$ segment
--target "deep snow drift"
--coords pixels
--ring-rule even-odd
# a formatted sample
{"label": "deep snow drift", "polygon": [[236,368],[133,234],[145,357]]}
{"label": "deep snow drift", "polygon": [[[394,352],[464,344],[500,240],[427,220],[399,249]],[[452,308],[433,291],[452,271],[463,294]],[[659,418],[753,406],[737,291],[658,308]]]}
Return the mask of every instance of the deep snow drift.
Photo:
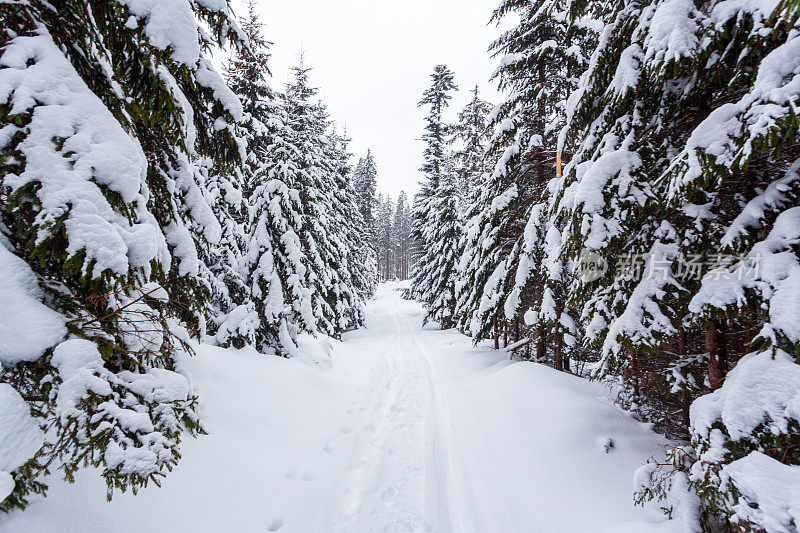
{"label": "deep snow drift", "polygon": [[149,487],[136,496],[117,493],[111,503],[105,503],[105,484],[95,472],[82,470],[73,486],[52,478],[49,497],[34,501],[27,511],[0,518],[0,530],[20,532],[259,531],[300,532],[473,532],[680,531],[677,521],[666,521],[658,510],[633,507],[632,474],[649,456],[660,453],[663,439],[610,403],[604,387],[533,363],[511,363],[504,352],[472,347],[469,339],[453,331],[422,330],[420,305],[402,300],[395,284],[384,284],[368,307],[367,328],[345,335],[343,342],[306,340],[304,357],[290,360],[200,345],[197,355],[182,362],[202,400],[201,413],[208,435],[183,441],[183,459],[160,487]]}

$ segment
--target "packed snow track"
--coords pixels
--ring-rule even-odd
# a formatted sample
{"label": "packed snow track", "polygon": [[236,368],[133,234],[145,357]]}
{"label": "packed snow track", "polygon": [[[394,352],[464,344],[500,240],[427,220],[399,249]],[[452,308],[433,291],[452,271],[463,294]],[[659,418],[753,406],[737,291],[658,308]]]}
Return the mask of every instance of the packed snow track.
{"label": "packed snow track", "polygon": [[371,335],[361,341],[364,346],[377,352],[384,351],[384,363],[374,369],[369,394],[372,399],[363,432],[357,440],[344,482],[338,489],[345,495],[343,508],[335,510],[324,531],[451,531],[464,529],[461,525],[467,517],[462,495],[454,492],[459,485],[454,482],[453,456],[449,443],[452,427],[449,422],[449,408],[436,386],[425,346],[419,339],[420,327],[401,311],[397,298],[382,298],[379,305],[374,306],[370,321]]}

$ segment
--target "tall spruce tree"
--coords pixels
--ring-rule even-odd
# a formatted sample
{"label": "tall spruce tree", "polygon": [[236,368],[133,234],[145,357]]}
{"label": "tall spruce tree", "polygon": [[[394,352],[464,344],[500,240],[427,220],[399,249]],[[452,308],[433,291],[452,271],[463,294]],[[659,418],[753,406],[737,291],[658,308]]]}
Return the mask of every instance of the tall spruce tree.
{"label": "tall spruce tree", "polygon": [[292,69],[294,78],[287,86],[282,99],[295,152],[291,156],[298,170],[293,175],[293,186],[297,192],[300,212],[298,232],[301,260],[306,270],[299,274],[299,282],[308,292],[316,330],[336,337],[344,330],[360,322],[360,310],[352,316],[346,308],[358,309],[363,305],[362,295],[358,294],[349,275],[347,246],[344,239],[345,229],[356,221],[345,219],[348,215],[342,203],[352,201],[343,188],[345,184],[341,174],[341,157],[330,133],[331,125],[324,105],[314,100],[317,91],[309,82],[309,68],[305,66],[301,56],[300,63]]}
{"label": "tall spruce tree", "polygon": [[493,106],[480,98],[479,89],[477,83],[472,92],[472,98],[459,113],[457,122],[453,126],[452,130],[453,141],[456,146],[453,154],[454,164],[456,168],[456,186],[459,197],[459,211],[465,213],[468,205],[475,195],[476,189],[480,183],[484,173],[489,170],[486,154],[492,131],[489,120]]}
{"label": "tall spruce tree", "polygon": [[438,322],[443,330],[455,326],[455,316],[456,296],[455,292],[456,268],[461,250],[461,228],[458,210],[458,194],[455,184],[455,176],[452,172],[441,176],[433,197],[428,203],[431,214],[431,220],[436,222],[425,228],[423,235],[428,245],[414,280],[422,294],[426,295],[425,302],[427,313],[424,322],[431,320]]}
{"label": "tall spruce tree", "polygon": [[226,2],[169,2],[172,16],[165,19],[154,5],[112,0],[35,1],[0,4],[2,64],[0,68],[0,117],[4,133],[0,158],[2,237],[0,268],[13,296],[6,303],[13,326],[0,338],[4,406],[15,405],[14,430],[25,436],[14,464],[3,464],[3,511],[26,506],[28,493],[46,491],[40,477],[60,469],[69,481],[82,465],[98,466],[110,489],[137,490],[149,482],[156,483],[179,459],[182,430],[197,431],[196,398],[187,379],[176,370],[177,352],[190,350],[188,329],[195,332],[208,304],[209,288],[201,258],[222,232],[207,199],[205,169],[229,170],[240,162],[235,123],[242,118],[242,107],[205,57],[210,46],[241,41]]}
{"label": "tall spruce tree", "polygon": [[350,266],[350,249],[356,244],[356,234],[360,229],[354,216],[358,210],[354,189],[350,185],[349,176],[342,173],[341,161],[349,156],[344,153],[328,116],[327,109],[321,102],[316,105],[318,134],[316,138],[320,146],[320,169],[322,181],[320,193],[321,204],[318,211],[321,215],[313,219],[315,233],[321,236],[319,242],[324,275],[325,299],[333,312],[327,334],[338,338],[342,332],[360,326],[363,322],[364,298],[356,288],[357,282],[353,277],[363,275],[356,265]]}
{"label": "tall spruce tree", "polygon": [[394,214],[394,205],[388,193],[385,198],[379,194],[376,222],[377,246],[379,261],[379,272],[381,280],[387,280],[395,277],[395,259],[396,245],[393,220]]}
{"label": "tall spruce tree", "polygon": [[297,337],[300,331],[316,332],[316,323],[307,276],[309,263],[300,239],[303,223],[303,208],[299,188],[302,183],[303,163],[300,159],[300,140],[287,107],[280,101],[274,106],[263,107],[259,114],[265,127],[254,141],[256,145],[254,164],[248,188],[250,195],[250,231],[247,251],[248,281],[258,320],[258,326],[255,333],[255,348],[266,353],[274,351],[282,355],[295,355],[297,351]]}
{"label": "tall spruce tree", "polygon": [[376,197],[377,171],[377,167],[374,157],[368,148],[366,155],[358,161],[353,177],[358,202],[363,218],[370,224],[374,223],[374,214]]}
{"label": "tall spruce tree", "polygon": [[222,236],[218,244],[212,248],[211,270],[214,275],[212,306],[208,318],[208,328],[213,342],[223,347],[230,346],[241,348],[246,345],[255,345],[259,320],[248,279],[249,270],[246,258],[250,225],[251,194],[256,184],[260,158],[264,156],[271,123],[276,113],[275,95],[267,80],[270,75],[268,64],[270,43],[262,35],[263,26],[257,14],[254,2],[249,0],[247,16],[240,19],[240,25],[249,45],[241,49],[227,67],[228,85],[242,102],[244,113],[241,128],[244,151],[243,166],[226,173],[214,172],[211,179],[212,207],[222,227]]}
{"label": "tall spruce tree", "polygon": [[376,261],[378,261],[376,214],[378,207],[376,191],[377,177],[377,165],[369,148],[366,155],[359,159],[353,174],[353,183],[359,208],[363,223],[363,239],[372,248]]}
{"label": "tall spruce tree", "polygon": [[545,285],[536,281],[545,279],[547,271],[544,264],[546,237],[550,231],[548,182],[555,176],[556,134],[564,121],[564,105],[576,81],[576,74],[585,62],[579,44],[590,46],[591,32],[582,25],[570,25],[568,17],[572,2],[555,0],[529,2],[503,1],[492,16],[497,22],[514,13],[520,21],[492,44],[492,50],[503,59],[495,75],[508,96],[493,112],[492,121],[495,131],[490,142],[488,158],[496,163],[470,208],[464,255],[461,259],[458,310],[460,326],[474,335],[476,340],[493,336],[497,344],[501,331],[511,331],[515,338],[519,338],[524,314],[533,325],[538,359],[546,355],[546,332],[553,326],[558,330],[564,308],[563,302],[547,315],[556,318],[552,324],[542,320],[541,306],[545,298]]}
{"label": "tall spruce tree", "polygon": [[[570,0],[545,2],[527,7],[519,29],[508,33],[494,44],[513,56],[499,71],[513,95],[505,103],[499,117],[505,116],[515,124],[504,132],[530,143],[528,168],[536,173],[532,188],[531,205],[521,245],[520,256],[514,272],[513,285],[505,301],[504,314],[517,323],[522,313],[536,340],[536,358],[543,359],[550,345],[553,365],[557,370],[570,370],[569,356],[577,347],[577,313],[567,298],[567,288],[572,278],[573,263],[562,254],[564,221],[558,216],[552,191],[553,185],[558,182],[556,159],[563,147],[556,145],[555,135],[564,125],[567,103],[589,61],[588,57],[596,41],[597,15],[592,2],[581,17],[574,17],[578,3]],[[526,70],[537,73],[533,80],[525,77]],[[502,5],[496,16],[504,14]],[[537,117],[526,121],[525,116]]]}
{"label": "tall spruce tree", "polygon": [[351,265],[359,272],[354,275],[354,284],[364,300],[374,294],[378,279],[377,272],[377,257],[373,244],[373,233],[370,218],[365,215],[367,211],[364,207],[360,190],[359,179],[364,167],[364,158],[360,158],[355,168],[351,170],[348,163],[350,155],[345,148],[340,154],[343,159],[340,163],[342,174],[348,177],[348,194],[355,203],[356,211],[347,217],[350,222],[349,226],[353,229],[354,244],[350,251],[352,258]]}
{"label": "tall spruce tree", "polygon": [[[425,90],[418,106],[429,106],[423,139],[426,143],[421,170],[426,178],[414,200],[412,236],[421,252],[415,263],[415,269],[410,294],[424,303],[428,311],[427,319],[437,317],[443,328],[452,326],[455,280],[451,266],[448,262],[455,258],[450,257],[444,258],[439,255],[444,251],[457,248],[459,233],[453,231],[451,216],[456,216],[456,206],[445,195],[456,193],[451,175],[446,175],[448,164],[447,158],[450,129],[442,115],[452,97],[451,92],[457,89],[452,73],[445,65],[437,65],[431,75],[431,86]],[[440,239],[455,239],[454,244]],[[439,192],[440,184],[446,180],[446,184]],[[433,291],[447,290],[448,295]]]}
{"label": "tall spruce tree", "polygon": [[356,191],[354,187],[349,162],[351,155],[348,151],[346,133],[341,135],[331,132],[330,137],[331,158],[334,166],[333,184],[336,230],[342,255],[340,294],[336,306],[339,333],[362,325],[364,318],[364,302],[374,293],[376,282],[376,266],[374,256],[370,247],[364,245],[363,225]]}

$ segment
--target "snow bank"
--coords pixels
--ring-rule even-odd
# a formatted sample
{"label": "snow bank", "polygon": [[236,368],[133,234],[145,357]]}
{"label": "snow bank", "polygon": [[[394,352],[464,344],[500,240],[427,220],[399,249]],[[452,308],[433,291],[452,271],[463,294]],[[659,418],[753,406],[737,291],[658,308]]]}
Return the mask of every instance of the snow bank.
{"label": "snow bank", "polygon": [[[652,455],[660,455],[662,439],[645,424],[638,422],[607,400],[607,392],[601,385],[534,363],[501,363],[492,352],[483,355],[483,363],[472,371],[477,375],[470,385],[453,391],[451,398],[462,464],[477,516],[475,531],[532,531],[551,532],[606,531],[611,532],[680,531],[679,523],[666,520],[655,508],[641,509],[633,506],[631,485],[634,472]],[[444,364],[455,364],[459,358],[451,357]],[[610,439],[614,447],[605,448]]]}
{"label": "snow bank", "polygon": [[[196,355],[180,360],[181,373],[187,375],[200,399],[200,416],[207,434],[195,438],[185,437],[181,445],[182,461],[162,480],[162,487],[150,486],[137,494],[117,493],[111,503],[105,503],[106,485],[99,472],[87,468],[76,473],[76,484],[66,484],[57,474],[46,480],[51,488],[46,499],[33,496],[28,511],[0,517],[0,531],[29,532],[51,531],[85,533],[92,531],[138,532],[143,531],[265,531],[279,519],[285,521],[285,531],[309,532],[318,531],[316,523],[324,509],[308,506],[325,498],[324,489],[344,467],[345,456],[324,452],[323,447],[331,436],[341,435],[340,429],[350,424],[347,413],[353,393],[341,377],[320,372],[304,358],[290,359],[262,355],[250,350],[234,351],[200,344]],[[186,382],[180,374],[168,373],[184,381],[172,380],[157,388],[149,373],[127,384],[139,393],[173,396],[185,392]],[[310,359],[329,353],[326,345],[304,337],[301,342]],[[80,371],[87,366],[71,357],[62,357],[64,370]],[[119,460],[134,466],[136,457],[122,453]],[[0,434],[0,451],[5,448]]]}
{"label": "snow bank", "polygon": [[728,430],[731,439],[735,441],[750,435],[755,427],[768,420],[772,431],[776,434],[786,433],[789,419],[800,420],[800,365],[796,364],[791,356],[779,350],[774,357],[768,352],[753,353],[742,358],[728,375],[722,387],[710,394],[700,397],[693,402],[690,410],[691,426],[701,438],[708,438],[713,423],[720,420]]}

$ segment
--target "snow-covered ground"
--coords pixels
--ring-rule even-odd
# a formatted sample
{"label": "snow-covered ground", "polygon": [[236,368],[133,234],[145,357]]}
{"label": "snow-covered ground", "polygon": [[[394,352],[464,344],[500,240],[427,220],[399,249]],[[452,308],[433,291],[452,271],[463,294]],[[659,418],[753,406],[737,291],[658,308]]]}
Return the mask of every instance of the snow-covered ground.
{"label": "snow-covered ground", "polygon": [[[290,360],[205,346],[183,364],[202,400],[202,414],[208,435],[183,442],[183,459],[160,487],[149,487],[136,495],[116,494],[112,502],[105,503],[105,485],[95,472],[81,471],[73,485],[53,479],[48,498],[35,500],[27,511],[0,518],[0,530],[19,532],[262,531],[301,532],[570,532],[587,531],[678,532],[678,523],[665,520],[658,510],[633,507],[632,474],[649,456],[660,453],[663,439],[613,405],[602,386],[532,363],[511,363],[504,352],[472,347],[470,339],[453,331],[421,329],[423,313],[418,303],[401,300],[397,284],[383,284],[368,308],[367,328],[345,335],[343,342],[306,340],[307,357]],[[606,452],[608,438],[614,445]]]}

